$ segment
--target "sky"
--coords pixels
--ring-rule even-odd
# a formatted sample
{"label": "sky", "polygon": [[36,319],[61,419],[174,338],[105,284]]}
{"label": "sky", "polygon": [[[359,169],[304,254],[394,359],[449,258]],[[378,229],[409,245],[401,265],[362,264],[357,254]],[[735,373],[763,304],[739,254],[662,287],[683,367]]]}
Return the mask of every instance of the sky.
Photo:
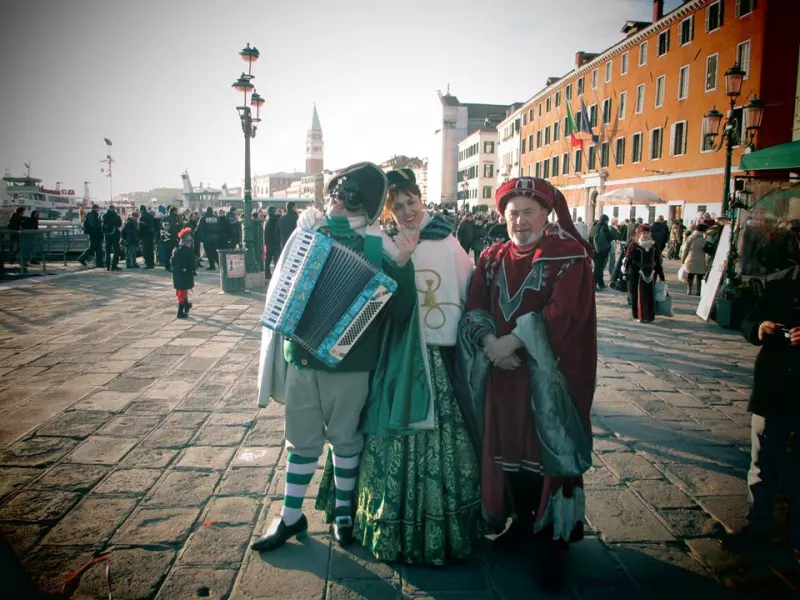
{"label": "sky", "polygon": [[[258,48],[262,58],[254,65],[255,87],[266,100],[256,138],[251,140],[252,174],[304,169],[305,137],[315,101],[325,136],[325,168],[337,169],[362,160],[381,162],[397,154],[425,157],[442,116],[436,90],[448,89],[463,102],[508,104],[529,99],[544,86],[547,76],[562,76],[572,69],[576,50],[601,51],[623,38],[620,29],[626,20],[651,20],[652,0],[417,0],[271,0],[228,2],[190,0],[5,0],[0,25],[0,172],[22,173],[25,161],[48,188],[60,185],[82,193],[84,180],[91,181],[92,197],[106,197],[109,182],[100,171],[107,149],[103,137],[113,141],[113,194],[181,186],[180,174],[187,169],[194,184],[239,186],[243,178],[244,138],[235,108],[241,97],[230,87],[246,66],[237,53],[248,42]],[[681,2],[666,0],[667,12]]]}

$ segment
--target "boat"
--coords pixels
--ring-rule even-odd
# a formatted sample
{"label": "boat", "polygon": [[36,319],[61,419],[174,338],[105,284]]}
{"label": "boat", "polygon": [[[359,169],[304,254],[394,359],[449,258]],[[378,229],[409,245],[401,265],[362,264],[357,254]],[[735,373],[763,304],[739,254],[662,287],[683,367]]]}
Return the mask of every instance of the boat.
{"label": "boat", "polygon": [[11,215],[20,206],[25,207],[25,214],[29,216],[33,210],[38,211],[40,220],[68,224],[80,223],[80,210],[84,203],[84,199],[76,194],[74,189],[47,189],[40,184],[42,180],[32,177],[29,171],[26,175],[17,177],[7,173],[2,179],[3,190],[0,190],[0,227],[6,227]]}

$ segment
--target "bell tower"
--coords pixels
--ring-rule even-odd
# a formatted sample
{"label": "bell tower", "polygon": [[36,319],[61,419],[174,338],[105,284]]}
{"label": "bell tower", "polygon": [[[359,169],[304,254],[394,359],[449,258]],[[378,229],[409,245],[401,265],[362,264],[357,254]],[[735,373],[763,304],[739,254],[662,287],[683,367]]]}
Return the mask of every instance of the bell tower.
{"label": "bell tower", "polygon": [[306,154],[305,169],[306,173],[310,175],[322,173],[324,167],[323,158],[323,150],[324,148],[323,135],[315,103],[314,105],[311,128],[308,130],[306,140]]}

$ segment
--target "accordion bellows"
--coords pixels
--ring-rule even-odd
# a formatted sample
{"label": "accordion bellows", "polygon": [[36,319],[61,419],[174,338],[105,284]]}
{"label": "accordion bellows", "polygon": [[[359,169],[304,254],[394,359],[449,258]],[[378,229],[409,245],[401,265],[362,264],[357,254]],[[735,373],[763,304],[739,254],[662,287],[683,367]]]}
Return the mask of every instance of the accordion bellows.
{"label": "accordion bellows", "polygon": [[263,326],[275,331],[299,345],[329,367],[336,367],[353,347],[397,289],[397,283],[359,254],[318,232],[297,229],[282,251],[280,271],[274,276],[267,292],[265,308],[260,321]]}

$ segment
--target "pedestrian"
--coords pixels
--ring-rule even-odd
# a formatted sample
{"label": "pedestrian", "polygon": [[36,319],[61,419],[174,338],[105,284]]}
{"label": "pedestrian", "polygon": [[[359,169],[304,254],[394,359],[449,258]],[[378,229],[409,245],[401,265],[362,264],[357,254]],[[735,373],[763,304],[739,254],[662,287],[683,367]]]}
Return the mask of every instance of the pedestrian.
{"label": "pedestrian", "polygon": [[24,218],[25,206],[19,206],[14,211],[9,219],[8,228],[11,232],[10,236],[11,244],[11,252],[13,256],[20,251],[20,236],[19,232],[22,228],[22,222]]}
{"label": "pedestrian", "polygon": [[140,214],[135,211],[126,218],[121,231],[121,236],[126,248],[125,253],[126,268],[138,268],[137,261],[137,254],[139,239],[139,220]]}
{"label": "pedestrian", "polygon": [[156,220],[153,214],[147,210],[146,205],[140,205],[139,210],[140,215],[139,220],[139,237],[141,242],[142,252],[142,256],[145,263],[144,269],[152,269],[155,267],[154,254],[154,244],[156,229]]}
{"label": "pedestrian", "polygon": [[701,292],[701,282],[706,270],[706,259],[704,251],[705,238],[704,234],[707,229],[706,225],[701,223],[697,225],[695,230],[689,237],[685,243],[681,255],[682,265],[687,275],[687,294],[692,296],[693,282],[697,281],[697,295],[699,296]]}
{"label": "pedestrian", "polygon": [[[459,389],[471,391],[466,405],[474,404],[473,422],[482,423],[482,500],[484,516],[495,529],[502,531],[508,517],[515,514],[513,524],[494,543],[524,553],[534,545],[541,568],[539,585],[546,591],[555,592],[563,582],[563,550],[584,537],[585,499],[582,475],[591,464],[591,435],[590,412],[594,393],[597,358],[597,326],[590,246],[575,229],[563,194],[544,179],[524,177],[511,179],[496,191],[496,208],[507,220],[510,242],[489,247],[484,251],[472,277],[465,312],[460,325],[456,369]],[[547,223],[547,217],[554,209],[559,223]]]}
{"label": "pedestrian", "polygon": [[[335,368],[327,367],[296,342],[286,340],[284,351],[288,364],[285,381],[285,433],[287,453],[287,471],[283,506],[266,533],[250,546],[257,551],[273,551],[294,536],[306,536],[309,524],[302,510],[302,504],[326,440],[331,444],[335,474],[335,497],[333,537],[342,546],[352,543],[354,509],[352,496],[358,476],[359,459],[364,442],[360,426],[361,414],[367,400],[371,375],[377,365],[379,351],[384,341],[380,337],[382,321],[392,319],[400,330],[408,321],[417,302],[417,294],[411,257],[419,239],[419,232],[409,231],[395,238],[396,254],[394,261],[384,257],[381,237],[367,234],[367,226],[374,226],[382,211],[386,198],[387,179],[383,171],[374,164],[365,162],[353,165],[337,173],[328,184],[329,203],[325,215],[312,207],[303,212],[301,228],[319,231],[383,269],[399,285],[384,312],[370,324],[355,346]],[[277,340],[268,329],[263,332],[259,387],[260,401],[268,400],[272,392],[269,378],[271,371],[264,362],[268,347]]]}
{"label": "pedestrian", "polygon": [[266,250],[265,265],[266,278],[271,278],[273,269],[277,263],[281,250],[280,234],[278,229],[280,216],[274,206],[269,206],[267,212],[268,216],[264,226],[264,233]]}
{"label": "pedestrian", "polygon": [[583,220],[583,218],[579,216],[574,224],[576,229],[582,238],[582,239],[587,240],[589,236],[588,226],[586,224]]}
{"label": "pedestrian", "polygon": [[120,270],[118,266],[121,251],[120,248],[120,230],[122,225],[122,221],[113,204],[108,206],[108,208],[101,218],[101,225],[106,251],[105,265],[107,271],[115,271]]}
{"label": "pedestrian", "polygon": [[655,223],[652,224],[651,229],[651,236],[659,252],[662,253],[665,248],[670,237],[670,229],[665,220],[663,215],[659,215]]}
{"label": "pedestrian", "polygon": [[627,280],[633,319],[639,322],[649,323],[655,319],[655,287],[656,275],[663,283],[665,279],[661,253],[657,245],[651,236],[651,226],[643,225],[637,231],[635,238],[628,246],[624,263],[624,268]]}
{"label": "pedestrian", "polygon": [[198,222],[195,238],[197,244],[202,243],[208,262],[207,270],[215,271],[217,266],[218,256],[217,254],[220,241],[220,220],[225,217],[219,217],[214,214],[213,208],[209,206]]}
{"label": "pedestrian", "polygon": [[609,255],[611,250],[611,244],[616,238],[616,233],[609,227],[608,223],[609,219],[608,215],[603,214],[593,228],[593,236],[592,240],[594,249],[594,277],[597,290],[606,288],[604,281],[604,271],[609,259]]}
{"label": "pedestrian", "polygon": [[278,224],[278,228],[280,239],[280,245],[281,251],[297,226],[298,219],[298,215],[295,202],[291,201],[286,204],[286,213],[280,217]]}
{"label": "pedestrian", "polygon": [[173,250],[170,261],[173,283],[176,292],[177,306],[177,318],[182,319],[188,318],[189,310],[193,307],[189,299],[189,291],[193,289],[194,285],[195,257],[193,246],[194,241],[191,228],[185,227],[177,235],[179,245]]}
{"label": "pedestrian", "polygon": [[469,253],[472,247],[475,235],[475,226],[471,213],[466,213],[458,225],[456,235],[457,239],[466,253]]}
{"label": "pedestrian", "polygon": [[609,227],[612,234],[613,234],[614,240],[610,241],[610,247],[607,266],[610,280],[613,280],[614,270],[617,260],[617,243],[616,241],[619,237],[618,219],[613,218]]}
{"label": "pedestrian", "polygon": [[769,282],[750,314],[743,321],[742,327],[745,338],[751,343],[761,347],[755,361],[753,388],[747,408],[751,415],[751,461],[747,479],[749,491],[746,526],[722,540],[723,545],[732,549],[752,548],[758,551],[771,540],[775,501],[779,491],[782,472],[793,435],[791,468],[786,472],[789,494],[788,540],[794,551],[795,558],[800,561],[800,464],[797,459],[800,454],[800,404],[798,400],[798,384],[800,372],[800,269],[795,268],[790,277]]}
{"label": "pedestrian", "polygon": [[[476,548],[480,535],[480,457],[454,393],[451,362],[468,284],[473,268],[472,261],[452,234],[453,228],[444,216],[425,211],[412,169],[399,169],[386,174],[390,184],[384,217],[393,220],[397,231],[418,230],[421,240],[411,259],[418,277],[418,302],[409,318],[414,328],[403,322],[397,332],[387,332],[384,337],[393,343],[381,348],[364,419],[365,442],[356,492],[355,538],[378,560],[411,564],[443,565],[448,560],[467,559]],[[330,507],[334,491],[332,483],[332,465],[328,462],[320,487],[317,508]]]}
{"label": "pedestrian", "polygon": [[160,252],[162,255],[162,261],[167,271],[171,271],[171,258],[173,251],[178,244],[178,233],[181,229],[179,223],[177,207],[170,205],[168,215],[162,219],[161,224],[160,247]]}
{"label": "pedestrian", "polygon": [[102,226],[99,214],[99,205],[93,204],[90,211],[86,214],[82,226],[83,232],[89,237],[89,247],[79,256],[78,260],[83,266],[87,266],[87,259],[94,255],[96,268],[102,267],[104,263],[103,256],[103,243]]}

